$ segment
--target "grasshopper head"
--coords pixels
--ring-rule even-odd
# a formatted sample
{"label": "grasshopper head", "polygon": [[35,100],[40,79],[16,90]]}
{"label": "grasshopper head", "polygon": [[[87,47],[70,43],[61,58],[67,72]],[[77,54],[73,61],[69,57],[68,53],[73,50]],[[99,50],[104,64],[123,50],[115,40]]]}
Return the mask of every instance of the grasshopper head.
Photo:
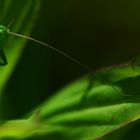
{"label": "grasshopper head", "polygon": [[0,26],[0,49],[2,46],[4,45],[2,45],[5,40],[7,37],[9,29],[6,28],[8,27],[1,25]]}
{"label": "grasshopper head", "polygon": [[6,34],[10,31],[9,30],[6,26],[0,25],[0,35],[5,34]]}
{"label": "grasshopper head", "polygon": [[0,34],[2,34],[6,32],[7,32],[7,28],[5,26],[1,25],[0,26]]}

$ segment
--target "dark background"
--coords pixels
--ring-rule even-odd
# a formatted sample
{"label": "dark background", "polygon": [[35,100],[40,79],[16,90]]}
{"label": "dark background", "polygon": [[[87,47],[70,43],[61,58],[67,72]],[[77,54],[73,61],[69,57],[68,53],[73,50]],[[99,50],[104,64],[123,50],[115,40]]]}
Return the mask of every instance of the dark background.
{"label": "dark background", "polygon": [[[131,60],[139,54],[140,38],[140,7],[139,9],[140,1],[136,0],[131,1],[129,0],[116,0],[118,1],[110,0],[105,1],[103,0],[58,0],[42,0],[41,8],[35,23],[31,36],[37,39],[45,42],[69,54],[81,62],[85,64],[93,70],[120,63],[126,62]],[[9,117],[20,117],[37,106],[44,101],[56,91],[71,82],[79,78],[88,72],[78,65],[61,55],[53,51],[35,43],[28,41],[22,56],[9,82],[8,87],[6,92],[10,91],[9,101],[12,109]]]}

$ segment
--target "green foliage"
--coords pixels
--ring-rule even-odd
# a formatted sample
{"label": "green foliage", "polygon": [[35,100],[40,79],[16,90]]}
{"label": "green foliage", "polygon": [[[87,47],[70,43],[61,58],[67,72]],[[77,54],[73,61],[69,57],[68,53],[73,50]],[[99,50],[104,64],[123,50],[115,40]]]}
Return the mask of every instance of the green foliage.
{"label": "green foliage", "polygon": [[[1,24],[6,25],[8,25],[13,19],[14,21],[13,25],[11,29],[15,32],[19,32],[26,35],[30,35],[29,34],[33,25],[33,20],[35,19],[36,13],[37,12],[39,8],[40,0],[25,0],[21,2],[22,1],[14,0],[1,0],[0,3],[1,10],[0,15],[1,18],[0,19]],[[8,59],[8,63],[10,63],[5,67],[1,67],[0,70],[0,99],[2,95],[2,93],[10,76],[13,71],[15,66],[19,59],[23,50],[23,48],[24,44],[25,46],[26,40],[22,39],[16,39],[13,37],[9,36],[9,38],[6,43],[4,47],[4,49]],[[15,5],[16,2],[16,7]],[[16,18],[15,16],[16,14]]]}
{"label": "green foliage", "polygon": [[[96,73],[92,78],[93,78],[92,88],[87,92],[87,95],[84,100],[81,100],[84,93],[89,83],[89,77],[86,77],[77,81],[66,88],[61,90],[43,104],[28,118],[23,120],[18,120],[10,121],[3,123],[0,127],[0,137],[2,138],[9,137],[17,139],[48,139],[52,140],[58,139],[63,140],[67,139],[82,140],[88,140],[100,138],[130,123],[139,119],[140,117],[140,110],[139,95],[140,89],[139,90],[140,75],[140,67],[135,67],[128,66],[115,69],[113,68]],[[97,78],[101,76],[110,81],[107,85],[101,79]],[[119,139],[121,140],[121,136]]]}
{"label": "green foliage", "polygon": [[[34,111],[26,112],[26,116],[16,119],[5,120],[1,119],[0,128],[0,139],[3,140],[72,140],[93,140],[97,139],[114,140],[122,140],[125,138],[135,138],[129,135],[129,133],[134,131],[140,117],[140,90],[139,86],[140,80],[140,67],[138,66],[124,65],[126,66],[114,67],[108,68],[98,72],[93,75],[88,75],[74,82],[70,85],[56,93],[51,97],[35,108]],[[34,22],[33,22],[39,8],[40,4],[40,0],[1,0],[0,3],[1,12],[0,15],[2,24],[7,25],[12,18],[16,16],[16,21],[12,26],[12,32],[18,32],[22,34],[29,35]],[[4,49],[9,62],[8,66],[4,67],[0,67],[0,101],[3,101],[3,92],[6,87],[11,75],[13,72],[20,57],[26,42],[26,40],[22,39],[18,39],[14,37],[9,36],[5,45]],[[0,111],[0,117],[5,113]],[[25,100],[23,107],[27,102]],[[139,132],[135,131],[137,136]],[[1,106],[3,111],[4,106]]]}

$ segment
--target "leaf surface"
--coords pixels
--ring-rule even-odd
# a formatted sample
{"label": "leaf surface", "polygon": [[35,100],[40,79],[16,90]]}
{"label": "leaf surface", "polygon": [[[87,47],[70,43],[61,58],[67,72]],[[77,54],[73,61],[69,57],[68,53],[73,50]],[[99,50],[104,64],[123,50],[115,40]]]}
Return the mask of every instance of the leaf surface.
{"label": "leaf surface", "polygon": [[[24,138],[21,134],[21,130],[18,130],[19,126],[13,125],[17,123],[11,124],[7,122],[6,125],[11,128],[15,127],[14,128],[16,132],[14,135],[10,134],[11,129],[7,130],[5,135],[0,133],[0,137],[4,138],[7,135],[12,138],[17,139],[15,138],[29,139],[33,139],[46,140],[44,139],[53,140],[59,139],[62,140],[91,140],[101,138],[106,135],[130,123],[139,119],[140,117],[140,94],[139,96],[140,90],[139,86],[140,80],[140,67],[135,67],[128,66],[124,67],[114,68],[103,70],[93,75],[87,76],[79,80],[67,87],[58,92],[55,96],[51,98],[39,107],[36,109],[39,110],[38,114],[33,114],[34,121],[36,125],[30,128],[30,132],[28,127],[22,130],[27,133],[24,133]],[[91,87],[87,92],[87,88],[89,85],[89,78],[93,78]],[[85,90],[87,95],[83,97]],[[23,121],[17,120],[19,124]],[[32,126],[29,122],[27,126]],[[2,124],[0,130],[4,128]]]}

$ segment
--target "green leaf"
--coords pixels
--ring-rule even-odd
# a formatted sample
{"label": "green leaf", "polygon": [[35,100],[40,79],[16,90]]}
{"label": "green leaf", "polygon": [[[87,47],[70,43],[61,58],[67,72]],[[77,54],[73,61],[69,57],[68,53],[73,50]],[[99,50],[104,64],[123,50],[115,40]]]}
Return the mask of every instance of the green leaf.
{"label": "green leaf", "polygon": [[[140,67],[125,66],[116,68],[106,69],[91,76],[87,76],[79,80],[67,87],[58,92],[55,96],[51,98],[39,107],[37,109],[37,113],[33,113],[32,117],[29,117],[29,119],[19,120],[11,121],[4,123],[0,126],[0,138],[10,138],[17,139],[50,140],[54,140],[58,139],[63,140],[94,140],[102,137],[116,130],[121,128],[126,125],[139,119],[140,117],[140,90],[139,86],[140,80]],[[89,83],[89,78],[92,78],[92,83]],[[87,94],[83,100],[83,95],[86,93]],[[90,84],[91,88],[87,89]]]}
{"label": "green leaf", "polygon": [[[11,20],[15,20],[14,21],[11,28],[12,31],[15,32],[22,34],[29,35],[33,26],[34,22],[33,22],[39,9],[40,4],[40,0],[25,0],[21,1],[17,0],[1,0],[0,2],[0,6],[1,10],[0,15],[1,19],[0,20],[1,24],[7,26]],[[20,58],[24,47],[27,40],[23,39],[18,39],[20,38],[12,37],[10,34],[4,47],[4,50],[6,55],[8,59],[8,65],[4,67],[0,67],[0,99],[8,81],[16,65]]]}

